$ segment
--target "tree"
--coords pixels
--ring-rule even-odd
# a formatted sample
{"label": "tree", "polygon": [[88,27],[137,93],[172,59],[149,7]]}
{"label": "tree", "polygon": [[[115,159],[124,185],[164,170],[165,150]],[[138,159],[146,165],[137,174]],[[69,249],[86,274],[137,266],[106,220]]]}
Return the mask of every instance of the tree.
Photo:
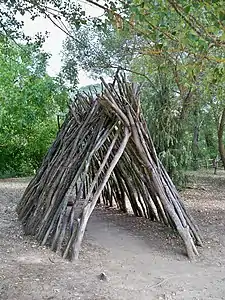
{"label": "tree", "polygon": [[[1,2],[0,7],[0,33],[7,36],[11,39],[15,41],[19,39],[30,41],[30,37],[26,36],[23,32],[23,26],[24,22],[21,20],[20,16],[24,16],[25,14],[33,20],[41,16],[48,19],[67,34],[69,34],[69,31],[65,24],[65,20],[72,24],[86,23],[86,19],[84,16],[84,12],[79,4],[75,3],[72,1],[58,1],[54,0],[48,1],[43,0],[39,1],[19,0],[13,1],[5,1]],[[36,42],[40,44],[44,41],[45,36],[37,32],[36,38]]]}
{"label": "tree", "polygon": [[109,25],[103,28],[96,28],[92,23],[78,28],[73,27],[70,36],[66,38],[63,47],[63,70],[72,69],[73,72],[67,72],[68,76],[72,79],[74,70],[78,66],[89,72],[95,77],[103,73],[110,76],[114,73],[118,67],[125,69],[129,67],[135,53],[133,37],[126,34],[118,34],[113,27]]}
{"label": "tree", "polygon": [[192,85],[194,90],[195,85],[192,74],[188,74],[184,66],[191,61],[189,57],[182,58],[181,55],[172,56],[167,54],[162,54],[158,56],[146,56],[139,52],[140,45],[145,44],[144,40],[134,35],[124,35],[118,32],[111,26],[103,31],[97,30],[91,26],[78,29],[74,28],[74,34],[80,41],[79,45],[69,38],[68,38],[64,46],[64,55],[65,63],[69,60],[73,59],[73,65],[77,64],[96,75],[101,73],[112,74],[119,67],[124,70],[128,71],[133,80],[144,83],[142,102],[146,118],[154,140],[157,152],[160,156],[163,162],[173,179],[182,178],[180,174],[181,169],[186,167],[188,154],[182,136],[187,126],[185,126],[186,118],[189,112],[194,92],[190,93]]}
{"label": "tree", "polygon": [[[224,63],[224,36],[223,32],[225,19],[225,15],[223,11],[223,1],[189,1],[185,0],[179,1],[144,1],[140,0],[114,1],[105,1],[101,3],[94,0],[86,0],[91,4],[100,7],[104,13],[104,18],[92,18],[87,17],[78,2],[66,1],[61,2],[53,1],[49,4],[45,1],[36,2],[31,5],[26,1],[9,3],[6,8],[10,11],[14,10],[24,13],[29,13],[33,19],[42,14],[67,33],[70,38],[67,42],[66,48],[71,47],[68,53],[75,54],[76,60],[73,55],[67,57],[61,73],[62,80],[69,80],[72,88],[76,82],[76,64],[78,60],[85,68],[94,70],[95,74],[104,68],[111,74],[113,69],[119,66],[130,70],[137,75],[143,74],[149,85],[159,80],[151,75],[156,71],[151,68],[152,73],[149,77],[149,62],[153,62],[160,72],[174,79],[170,86],[173,90],[170,95],[178,104],[176,109],[180,113],[180,118],[175,117],[179,122],[179,133],[174,133],[179,142],[184,140],[182,136],[186,130],[180,130],[183,126],[189,127],[190,118],[195,121],[192,148],[192,153],[194,160],[198,160],[199,150],[196,137],[199,136],[198,117],[200,111],[198,102],[203,104],[201,83],[211,85],[212,81],[220,77],[224,78],[224,68],[219,65]],[[99,36],[98,29],[101,33],[101,47],[94,48],[89,46],[90,34],[92,34],[92,40],[96,42]],[[71,33],[65,25],[64,19],[74,28],[79,29],[78,36]],[[92,30],[88,32],[82,25],[92,24]],[[170,69],[163,73],[162,70],[165,66]],[[72,49],[74,44],[76,42],[76,49]],[[209,69],[213,67],[213,73]],[[208,90],[207,85],[203,88]],[[147,66],[142,62],[147,62]]]}
{"label": "tree", "polygon": [[47,75],[46,70],[48,55],[40,50],[36,44],[22,45],[16,45],[12,42],[9,42],[7,38],[2,37],[0,44],[0,65],[1,67],[0,88],[0,168],[2,174],[13,173],[10,175],[27,174],[32,172],[40,163],[57,130],[56,112],[65,110],[68,97],[65,87],[58,87],[54,79]]}

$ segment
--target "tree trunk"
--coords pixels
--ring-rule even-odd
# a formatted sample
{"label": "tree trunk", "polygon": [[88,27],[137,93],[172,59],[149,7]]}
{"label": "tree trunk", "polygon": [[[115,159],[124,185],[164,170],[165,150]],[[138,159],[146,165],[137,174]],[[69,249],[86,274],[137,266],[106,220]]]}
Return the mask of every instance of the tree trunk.
{"label": "tree trunk", "polygon": [[221,116],[218,128],[218,143],[219,151],[222,161],[224,169],[225,169],[225,148],[223,142],[223,136],[225,120],[225,108],[224,108]]}
{"label": "tree trunk", "polygon": [[192,165],[194,170],[198,170],[199,166],[198,157],[199,159],[199,144],[198,146],[199,138],[199,131],[198,116],[198,112],[196,111],[194,112],[195,122],[193,134],[192,149]]}

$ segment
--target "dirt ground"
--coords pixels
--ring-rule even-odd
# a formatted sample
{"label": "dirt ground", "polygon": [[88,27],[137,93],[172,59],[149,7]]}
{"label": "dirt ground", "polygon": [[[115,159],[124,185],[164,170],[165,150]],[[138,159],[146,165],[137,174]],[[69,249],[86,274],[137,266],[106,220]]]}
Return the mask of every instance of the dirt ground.
{"label": "dirt ground", "polygon": [[[182,193],[185,202],[202,231],[205,243],[203,248],[199,249],[200,257],[194,262],[189,262],[184,255],[184,248],[179,238],[169,229],[165,229],[162,225],[139,218],[122,214],[110,209],[97,208],[89,223],[79,261],[71,263],[62,259],[48,249],[39,246],[29,237],[24,236],[15,212],[16,204],[20,198],[28,182],[28,179],[10,179],[0,180],[0,300],[48,300],[52,299],[63,300],[89,300],[178,300],[218,300],[225,299],[225,175],[222,171],[217,175],[213,175],[213,170],[206,172],[192,173],[190,187]],[[98,274],[105,272],[107,280],[100,280]]]}

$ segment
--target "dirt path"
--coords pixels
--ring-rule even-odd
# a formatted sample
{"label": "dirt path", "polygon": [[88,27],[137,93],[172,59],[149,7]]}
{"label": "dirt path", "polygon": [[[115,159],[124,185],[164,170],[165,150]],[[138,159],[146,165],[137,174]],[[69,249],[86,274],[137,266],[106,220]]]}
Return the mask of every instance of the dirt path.
{"label": "dirt path", "polygon": [[[197,178],[193,178],[194,189],[187,189],[184,193],[185,200],[202,230],[205,240],[205,249],[200,249],[201,255],[196,262],[190,263],[183,254],[184,250],[178,237],[170,230],[159,224],[150,222],[142,219],[120,214],[113,210],[97,208],[89,223],[81,256],[79,261],[71,263],[63,260],[49,250],[39,246],[33,240],[24,236],[18,223],[15,211],[15,206],[27,184],[27,180],[20,179],[0,180],[0,300],[9,300],[71,299],[94,300],[137,300],[166,300],[205,300],[210,299],[214,300],[225,299],[225,174],[214,176],[203,174]],[[101,272],[105,272],[108,281],[102,281],[97,277]]]}

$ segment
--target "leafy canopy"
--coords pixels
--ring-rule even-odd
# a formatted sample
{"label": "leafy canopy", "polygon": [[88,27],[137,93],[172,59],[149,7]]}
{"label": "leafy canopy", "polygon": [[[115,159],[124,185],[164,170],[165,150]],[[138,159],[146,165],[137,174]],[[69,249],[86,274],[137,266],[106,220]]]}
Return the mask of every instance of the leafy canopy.
{"label": "leafy canopy", "polygon": [[57,81],[46,74],[46,67],[48,55],[40,51],[39,47],[35,44],[23,45],[16,45],[12,42],[10,42],[3,36],[0,43],[0,143],[0,167],[1,173],[7,173],[15,172],[15,174],[29,173],[39,165],[49,145],[54,137],[57,130],[56,114],[65,109],[68,98],[66,89],[57,85]]}

